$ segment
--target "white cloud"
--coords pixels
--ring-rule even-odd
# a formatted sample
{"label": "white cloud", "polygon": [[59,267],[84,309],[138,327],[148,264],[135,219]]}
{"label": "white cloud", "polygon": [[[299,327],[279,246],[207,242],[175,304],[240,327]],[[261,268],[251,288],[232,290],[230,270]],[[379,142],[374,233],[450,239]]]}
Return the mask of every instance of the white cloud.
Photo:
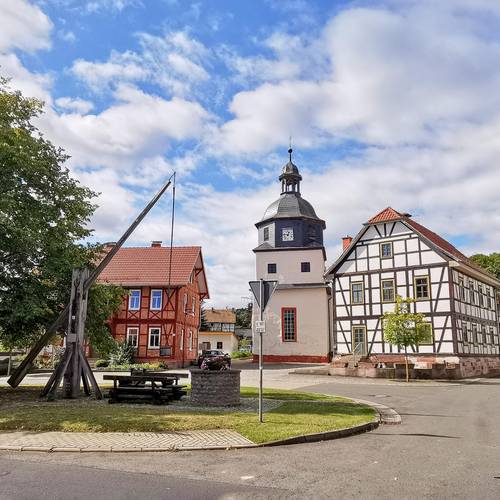
{"label": "white cloud", "polygon": [[11,49],[20,49],[26,51],[31,52],[41,49],[46,49],[50,47],[50,35],[53,25],[49,18],[43,13],[39,7],[32,5],[27,0],[5,0],[0,3],[0,52],[4,52]]}
{"label": "white cloud", "polygon": [[25,96],[34,97],[42,100],[49,105],[53,101],[50,93],[53,81],[51,75],[47,74],[31,72],[24,67],[18,57],[14,53],[6,54],[0,54],[0,75],[11,79],[9,86],[13,89],[20,90]]}
{"label": "white cloud", "polygon": [[79,115],[75,113],[59,115],[49,111],[41,120],[42,127],[56,143],[62,145],[73,156],[72,163],[81,166],[106,166],[117,170],[128,171],[138,163],[141,158],[163,153],[168,147],[171,141],[180,141],[192,138],[199,138],[209,117],[207,113],[199,104],[178,98],[167,100],[160,97],[145,93],[133,87],[120,86],[114,94],[116,102],[98,114]]}
{"label": "white cloud", "polygon": [[120,12],[126,8],[132,6],[143,6],[142,2],[139,0],[92,0],[85,5],[85,10],[90,13],[98,12],[104,10],[110,10]]}
{"label": "white cloud", "polygon": [[209,79],[209,75],[204,66],[209,57],[209,52],[201,43],[189,37],[187,33],[182,31],[174,31],[160,37],[141,32],[137,35],[140,46],[140,52],[129,51],[122,52],[112,51],[108,60],[104,62],[89,61],[81,59],[75,61],[71,69],[74,74],[94,91],[113,90],[119,83],[144,82],[153,82],[174,95],[187,95],[192,91],[193,87]]}
{"label": "white cloud", "polygon": [[64,110],[73,111],[81,114],[85,114],[91,111],[94,107],[93,103],[89,101],[78,98],[64,97],[56,99],[55,103],[58,107]]}

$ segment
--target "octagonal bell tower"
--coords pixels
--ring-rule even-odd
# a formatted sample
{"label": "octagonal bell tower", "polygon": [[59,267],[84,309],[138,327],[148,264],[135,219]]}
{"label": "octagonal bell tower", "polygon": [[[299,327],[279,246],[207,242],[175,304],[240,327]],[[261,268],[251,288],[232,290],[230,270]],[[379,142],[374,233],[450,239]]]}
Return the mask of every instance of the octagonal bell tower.
{"label": "octagonal bell tower", "polygon": [[[278,280],[278,286],[266,310],[266,333],[264,337],[264,361],[275,361],[327,362],[329,351],[327,287],[324,280],[326,254],[323,244],[323,232],[326,226],[325,222],[317,216],[313,206],[302,197],[300,188],[302,177],[297,166],[292,161],[292,149],[289,148],[289,161],[285,164],[279,177],[281,192],[279,198],[268,206],[263,217],[256,225],[258,232],[258,245],[254,250],[256,257],[256,279]],[[258,356],[258,344],[254,342],[254,355]],[[255,303],[254,310],[255,318],[258,318],[258,307]]]}

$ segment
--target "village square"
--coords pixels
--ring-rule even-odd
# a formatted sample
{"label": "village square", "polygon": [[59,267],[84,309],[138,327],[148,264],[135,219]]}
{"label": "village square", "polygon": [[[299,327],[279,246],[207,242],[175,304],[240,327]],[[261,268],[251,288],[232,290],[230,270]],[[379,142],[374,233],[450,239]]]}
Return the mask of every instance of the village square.
{"label": "village square", "polygon": [[500,498],[500,266],[498,202],[498,109],[494,88],[500,46],[493,29],[500,21],[500,9],[492,2],[368,2],[258,2],[254,5],[205,2],[7,0],[0,9],[0,135],[0,499],[169,498],[176,499],[305,498]]}

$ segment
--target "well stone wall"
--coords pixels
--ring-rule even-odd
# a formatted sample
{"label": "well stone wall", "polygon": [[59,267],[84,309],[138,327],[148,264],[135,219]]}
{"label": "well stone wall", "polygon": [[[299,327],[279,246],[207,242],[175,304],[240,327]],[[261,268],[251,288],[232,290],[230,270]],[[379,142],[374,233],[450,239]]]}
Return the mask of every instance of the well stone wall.
{"label": "well stone wall", "polygon": [[200,404],[208,406],[231,406],[240,404],[240,374],[241,370],[233,370],[235,369],[217,371],[196,369],[191,369],[191,388],[190,401],[196,404]]}

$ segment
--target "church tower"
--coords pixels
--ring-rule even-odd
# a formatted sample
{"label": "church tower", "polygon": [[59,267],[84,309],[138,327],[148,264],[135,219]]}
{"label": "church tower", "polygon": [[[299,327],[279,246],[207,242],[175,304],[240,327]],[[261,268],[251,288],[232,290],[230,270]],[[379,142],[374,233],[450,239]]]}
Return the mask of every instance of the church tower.
{"label": "church tower", "polygon": [[[256,278],[261,279],[278,281],[278,286],[271,299],[264,314],[266,322],[266,332],[264,336],[263,352],[265,361],[288,362],[327,362],[329,353],[328,310],[327,286],[324,280],[326,254],[323,244],[323,232],[326,226],[324,221],[318,217],[312,205],[301,196],[300,186],[302,179],[298,167],[292,162],[292,149],[289,149],[289,160],[283,168],[279,179],[281,186],[281,195],[266,210],[263,217],[256,225],[258,232],[258,245],[254,250],[256,257]],[[254,339],[254,356],[258,357],[258,342]],[[259,311],[255,303],[254,308],[254,319],[258,319]]]}

